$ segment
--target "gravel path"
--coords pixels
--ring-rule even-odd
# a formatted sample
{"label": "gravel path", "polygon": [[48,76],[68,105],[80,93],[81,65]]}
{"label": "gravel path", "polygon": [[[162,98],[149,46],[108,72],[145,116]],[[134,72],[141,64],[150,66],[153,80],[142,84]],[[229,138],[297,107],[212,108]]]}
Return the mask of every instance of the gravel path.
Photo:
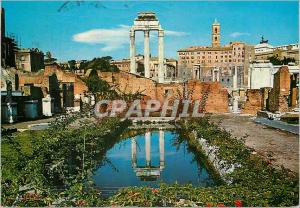
{"label": "gravel path", "polygon": [[245,116],[241,116],[230,114],[225,114],[223,115],[212,115],[211,120],[214,122],[219,123],[220,121],[220,126],[231,132],[234,137],[240,138],[247,135],[245,139],[245,144],[250,147],[255,149],[257,153],[267,159],[272,155],[273,162],[272,163],[276,166],[283,166],[295,172],[299,173],[299,140],[298,135],[272,128],[267,127],[263,125],[253,122],[253,117]]}

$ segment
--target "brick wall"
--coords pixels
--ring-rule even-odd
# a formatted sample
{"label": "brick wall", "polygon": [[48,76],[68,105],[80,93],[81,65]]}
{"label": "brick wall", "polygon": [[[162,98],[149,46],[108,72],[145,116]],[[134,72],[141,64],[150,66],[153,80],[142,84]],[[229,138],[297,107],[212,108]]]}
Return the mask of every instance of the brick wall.
{"label": "brick wall", "polygon": [[[121,71],[117,73],[111,72],[100,72],[98,73],[101,78],[105,80],[109,83],[117,86],[120,91],[128,93],[129,92],[133,93],[138,91],[147,96],[147,99],[156,99],[163,103],[165,99],[172,100],[177,99],[181,99],[185,97],[194,101],[199,99],[205,106],[205,112],[216,113],[221,113],[228,112],[228,94],[227,90],[223,89],[220,83],[214,82],[201,82],[198,80],[191,80],[184,84],[182,83],[160,84],[150,79],[136,75]],[[205,94],[207,98],[204,99]]]}
{"label": "brick wall", "polygon": [[281,112],[285,112],[289,111],[288,102],[288,98],[290,91],[290,77],[289,70],[287,66],[282,66],[274,76],[273,88],[271,90],[269,96],[269,100],[268,104],[269,108],[268,110],[272,112],[276,112],[277,111]]}
{"label": "brick wall", "polygon": [[[163,103],[166,99],[170,100],[181,99],[185,96],[193,101],[198,100],[203,104],[202,111],[214,113],[219,113],[228,112],[228,95],[227,90],[223,89],[220,83],[214,82],[201,82],[197,80],[189,80],[186,84],[180,83],[160,84],[150,79],[144,77],[121,71],[119,72],[102,72],[98,71],[99,76],[113,86],[120,92],[125,93],[131,93],[140,92],[145,96],[144,101],[151,99],[156,99]],[[58,65],[49,65],[45,66],[45,70],[38,73],[19,73],[21,87],[27,84],[32,84],[33,86],[45,88],[49,91],[49,76],[55,74],[58,82],[67,83],[74,83],[74,95],[79,94],[83,95],[87,88],[85,84],[78,76],[73,73],[62,71]]]}
{"label": "brick wall", "polygon": [[257,111],[262,110],[263,99],[262,92],[260,89],[248,89],[246,92],[247,99],[245,103],[243,108],[241,109],[241,113],[243,114],[247,114],[256,115]]}
{"label": "brick wall", "polygon": [[32,84],[33,86],[40,87],[46,87],[48,90],[48,94],[49,92],[49,78],[52,74],[56,74],[57,80],[58,82],[69,83],[74,83],[74,95],[79,94],[83,95],[86,90],[87,92],[87,88],[84,82],[75,74],[70,72],[66,72],[62,70],[61,69],[58,65],[52,64],[54,65],[47,65],[44,70],[37,73],[25,73],[19,72],[19,86],[21,87],[26,85],[27,84]]}

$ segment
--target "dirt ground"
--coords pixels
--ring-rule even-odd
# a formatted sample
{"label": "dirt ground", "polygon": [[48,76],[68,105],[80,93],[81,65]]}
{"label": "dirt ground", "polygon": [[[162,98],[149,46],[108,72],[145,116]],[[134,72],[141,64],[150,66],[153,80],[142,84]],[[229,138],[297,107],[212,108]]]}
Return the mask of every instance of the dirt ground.
{"label": "dirt ground", "polygon": [[255,151],[266,159],[268,159],[268,155],[272,155],[272,159],[275,159],[271,162],[276,166],[283,166],[295,172],[299,173],[299,136],[295,134],[290,133],[275,129],[267,127],[263,125],[255,123],[249,116],[241,116],[230,114],[225,114],[223,115],[212,115],[211,121],[216,122],[220,122],[220,126],[231,132],[234,137],[240,138],[244,136],[248,135],[245,139],[245,144],[250,147],[255,149]]}

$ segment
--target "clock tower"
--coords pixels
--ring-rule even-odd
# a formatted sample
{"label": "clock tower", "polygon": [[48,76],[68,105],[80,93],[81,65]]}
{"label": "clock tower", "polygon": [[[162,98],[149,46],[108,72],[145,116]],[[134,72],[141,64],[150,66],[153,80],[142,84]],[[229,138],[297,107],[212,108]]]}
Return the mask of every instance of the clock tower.
{"label": "clock tower", "polygon": [[215,18],[214,24],[213,22],[212,27],[212,47],[218,47],[222,46],[220,44],[220,22],[219,24]]}

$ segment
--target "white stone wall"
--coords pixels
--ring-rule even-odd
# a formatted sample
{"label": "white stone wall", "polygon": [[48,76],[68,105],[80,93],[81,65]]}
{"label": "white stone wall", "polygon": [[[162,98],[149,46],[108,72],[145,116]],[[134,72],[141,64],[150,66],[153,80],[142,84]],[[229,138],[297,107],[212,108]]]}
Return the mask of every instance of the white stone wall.
{"label": "white stone wall", "polygon": [[[263,63],[254,63],[250,65],[250,69],[249,71],[250,75],[249,80],[250,80],[249,87],[251,89],[259,89],[265,87],[273,87],[274,74],[277,72],[282,65],[274,65],[271,63],[267,63],[261,62]],[[299,73],[300,67],[299,69],[299,65],[295,65],[291,66],[290,65],[288,66],[290,74],[295,74]]]}
{"label": "white stone wall", "polygon": [[274,69],[272,64],[270,63],[255,63],[250,65],[250,89],[259,89],[263,87],[273,87],[273,71]]}
{"label": "white stone wall", "polygon": [[222,159],[218,158],[218,154],[219,148],[216,146],[212,146],[208,143],[206,139],[202,137],[200,138],[198,138],[196,131],[191,132],[193,133],[194,137],[198,140],[199,144],[201,144],[203,150],[207,156],[209,161],[211,162],[214,167],[218,172],[223,180],[228,184],[230,184],[232,183],[232,179],[228,177],[228,174],[232,173],[236,168],[241,167],[241,165],[236,163],[234,164],[233,164],[228,161],[220,160]]}

